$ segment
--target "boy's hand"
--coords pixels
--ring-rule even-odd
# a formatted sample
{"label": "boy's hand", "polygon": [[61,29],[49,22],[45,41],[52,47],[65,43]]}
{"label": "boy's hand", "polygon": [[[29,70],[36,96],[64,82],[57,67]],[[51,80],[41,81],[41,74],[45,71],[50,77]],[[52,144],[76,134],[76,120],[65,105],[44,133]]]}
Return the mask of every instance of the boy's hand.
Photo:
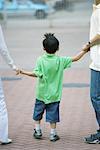
{"label": "boy's hand", "polygon": [[16,71],[16,75],[19,75],[21,72],[21,70],[17,69]]}

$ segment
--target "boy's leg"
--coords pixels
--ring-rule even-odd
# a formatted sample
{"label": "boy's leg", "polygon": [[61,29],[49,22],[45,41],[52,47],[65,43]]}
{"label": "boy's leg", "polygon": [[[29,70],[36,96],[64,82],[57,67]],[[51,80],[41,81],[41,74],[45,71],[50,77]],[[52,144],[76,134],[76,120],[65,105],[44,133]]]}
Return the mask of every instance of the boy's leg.
{"label": "boy's leg", "polygon": [[56,135],[57,134],[56,127],[56,123],[50,123],[50,126],[51,130],[50,134],[52,134]]}
{"label": "boy's leg", "polygon": [[38,121],[35,121],[35,130],[37,131],[41,129],[40,123],[41,125],[41,120]]}
{"label": "boy's leg", "polygon": [[56,103],[47,104],[46,107],[46,121],[50,123],[50,129],[51,127],[50,136],[50,141],[56,141],[60,139],[58,135],[57,134],[56,127],[56,123],[59,122],[59,102],[54,102]]}
{"label": "boy's leg", "polygon": [[60,138],[57,134],[56,127],[56,123],[50,123],[51,130],[50,135],[50,141],[54,142],[60,139]]}
{"label": "boy's leg", "polygon": [[35,122],[34,135],[33,133],[34,138],[39,139],[43,138],[42,137],[42,133],[40,124],[41,120],[37,121],[35,121]]}
{"label": "boy's leg", "polygon": [[41,121],[44,113],[45,108],[45,104],[41,101],[36,99],[36,103],[35,104],[33,118],[35,122],[35,127],[33,136],[37,139],[41,139],[42,135],[41,127],[40,123],[41,125]]}

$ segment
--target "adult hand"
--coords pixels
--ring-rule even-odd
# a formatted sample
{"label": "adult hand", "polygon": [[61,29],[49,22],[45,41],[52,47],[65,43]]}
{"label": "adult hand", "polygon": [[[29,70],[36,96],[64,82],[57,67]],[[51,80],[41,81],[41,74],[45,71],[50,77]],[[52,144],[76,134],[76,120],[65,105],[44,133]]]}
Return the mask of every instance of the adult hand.
{"label": "adult hand", "polygon": [[90,44],[88,43],[84,46],[83,46],[82,50],[86,52],[90,51]]}

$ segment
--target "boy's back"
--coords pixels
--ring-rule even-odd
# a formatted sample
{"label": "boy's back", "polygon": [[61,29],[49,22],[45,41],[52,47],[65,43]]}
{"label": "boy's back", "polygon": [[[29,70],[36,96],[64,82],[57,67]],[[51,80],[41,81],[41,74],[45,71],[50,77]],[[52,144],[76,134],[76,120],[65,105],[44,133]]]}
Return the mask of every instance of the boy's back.
{"label": "boy's back", "polygon": [[42,56],[38,58],[40,59],[37,60],[36,67],[33,72],[37,75],[42,77],[41,78],[40,77],[38,81],[37,88],[36,97],[41,100],[45,102],[47,104],[53,102],[60,101],[61,97],[62,89],[63,70],[71,66],[72,60],[70,57],[60,57],[54,54],[50,54],[46,53]]}

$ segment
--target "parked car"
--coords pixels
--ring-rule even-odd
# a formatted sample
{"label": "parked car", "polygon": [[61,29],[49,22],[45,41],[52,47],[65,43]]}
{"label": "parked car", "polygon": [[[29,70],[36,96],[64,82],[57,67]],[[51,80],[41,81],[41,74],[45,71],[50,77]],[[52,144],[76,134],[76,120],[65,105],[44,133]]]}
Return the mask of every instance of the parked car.
{"label": "parked car", "polygon": [[51,0],[46,3],[48,3],[57,11],[62,10],[64,10],[68,9],[70,4],[71,4],[70,0]]}
{"label": "parked car", "polygon": [[3,0],[1,0],[0,3],[0,10],[4,9],[3,8]]}
{"label": "parked car", "polygon": [[34,16],[35,14],[36,18],[41,19],[39,18],[44,18],[48,15],[54,12],[54,9],[50,6],[46,4],[47,3],[40,1],[42,2],[37,1],[31,2],[33,1],[28,1],[28,5],[29,4],[31,9],[34,10]]}
{"label": "parked car", "polygon": [[[41,19],[48,17],[46,16],[54,12],[54,9],[45,3],[39,2],[38,1],[38,0],[35,2],[34,2],[31,0],[24,1],[20,0],[12,0],[12,2],[7,2],[5,6],[5,10],[6,10],[8,14],[11,13],[24,13],[25,11],[28,12],[30,11],[36,18]],[[0,0],[0,5],[2,9],[2,4]],[[5,0],[1,0],[3,1]]]}
{"label": "parked car", "polygon": [[56,0],[54,6],[55,9],[58,10],[66,9],[69,5],[69,1],[67,0]]}

